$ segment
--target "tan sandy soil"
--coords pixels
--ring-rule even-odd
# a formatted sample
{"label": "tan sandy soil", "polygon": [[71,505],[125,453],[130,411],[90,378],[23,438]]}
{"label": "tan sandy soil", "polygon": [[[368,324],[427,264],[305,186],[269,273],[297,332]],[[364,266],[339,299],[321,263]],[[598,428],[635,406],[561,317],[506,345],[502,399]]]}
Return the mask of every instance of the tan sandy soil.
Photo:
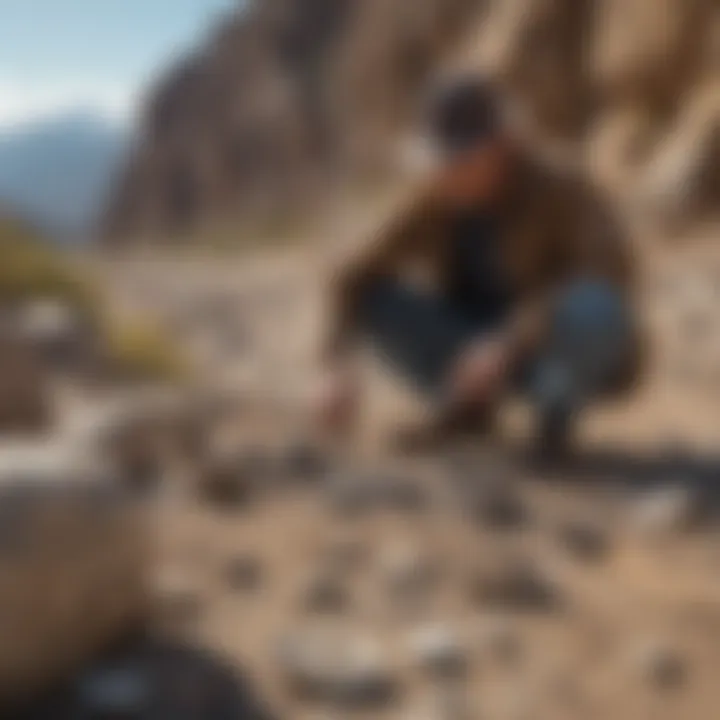
{"label": "tan sandy soil", "polygon": [[[517,453],[506,453],[533,520],[517,531],[502,534],[468,521],[452,502],[446,453],[411,459],[378,458],[374,449],[395,422],[416,413],[417,405],[376,370],[367,422],[371,444],[342,461],[345,468],[399,466],[404,474],[420,478],[434,498],[429,510],[406,513],[384,511],[354,520],[336,516],[322,501],[322,490],[278,491],[238,512],[221,513],[197,503],[183,491],[162,494],[158,512],[161,569],[181,572],[200,597],[200,613],[182,632],[239,662],[281,718],[341,717],[344,713],[298,702],[282,682],[274,652],[284,630],[307,622],[298,596],[310,568],[318,566],[324,547],[349,534],[366,548],[366,561],[347,579],[352,600],[343,620],[379,637],[402,683],[398,700],[367,717],[413,717],[435,685],[418,671],[403,639],[424,620],[441,621],[456,629],[469,646],[470,672],[461,684],[472,710],[469,717],[712,720],[720,703],[716,672],[720,658],[720,551],[714,524],[690,533],[678,530],[656,537],[637,534],[627,520],[629,497],[647,481],[683,483],[703,464],[705,485],[720,481],[719,465],[708,465],[709,456],[720,449],[720,246],[714,238],[685,248],[656,249],[644,259],[643,314],[652,333],[654,353],[646,381],[629,402],[596,411],[585,423],[577,467],[550,475],[528,471]],[[116,260],[100,266],[121,305],[157,315],[195,351],[205,377],[241,389],[270,410],[244,417],[234,428],[238,444],[292,435],[304,423],[298,410],[313,374],[312,347],[320,319],[314,256],[300,250],[277,257],[186,259],[151,258]],[[522,644],[521,660],[506,666],[487,654],[475,637],[490,613],[470,601],[466,590],[469,573],[477,563],[509,550],[532,559],[555,579],[564,605],[556,614],[504,612]],[[399,542],[407,542],[437,560],[443,570],[435,596],[414,613],[397,607],[386,596],[379,572],[383,555]],[[607,557],[595,565],[574,559],[556,542],[557,526],[565,519],[590,515],[604,527],[611,541]],[[678,689],[662,690],[644,676],[639,654],[648,643],[671,647],[687,671],[686,681]],[[256,556],[263,570],[259,589],[245,594],[231,591],[222,572],[227,562],[238,554]],[[200,319],[197,308],[218,301],[230,320],[218,321],[219,309]],[[673,466],[667,456],[672,443],[684,446],[685,460]],[[228,327],[236,328],[243,339],[227,348]],[[511,441],[517,442],[513,419],[507,419]],[[481,454],[472,473],[485,473]]]}

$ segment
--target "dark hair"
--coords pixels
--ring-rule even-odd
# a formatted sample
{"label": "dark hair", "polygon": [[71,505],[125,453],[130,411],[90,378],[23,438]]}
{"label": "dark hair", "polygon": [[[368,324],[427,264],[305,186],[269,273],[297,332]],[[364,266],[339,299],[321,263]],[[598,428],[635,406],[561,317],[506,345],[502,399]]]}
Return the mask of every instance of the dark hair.
{"label": "dark hair", "polygon": [[452,153],[461,152],[485,140],[492,138],[500,132],[502,125],[500,105],[497,91],[494,86],[482,78],[474,77],[465,77],[446,84],[436,91],[431,102],[430,115],[430,130],[435,140],[445,152]]}

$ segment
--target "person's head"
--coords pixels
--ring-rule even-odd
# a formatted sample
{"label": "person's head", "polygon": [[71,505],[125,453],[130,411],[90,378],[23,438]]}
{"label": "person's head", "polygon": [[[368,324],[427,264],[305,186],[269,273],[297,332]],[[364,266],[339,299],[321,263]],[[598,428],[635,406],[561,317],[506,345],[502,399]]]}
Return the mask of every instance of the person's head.
{"label": "person's head", "polygon": [[480,77],[464,77],[445,85],[433,99],[430,114],[430,132],[441,159],[435,189],[442,201],[456,207],[491,205],[501,198],[511,179],[514,162],[514,145],[506,124],[501,102],[495,88]]}

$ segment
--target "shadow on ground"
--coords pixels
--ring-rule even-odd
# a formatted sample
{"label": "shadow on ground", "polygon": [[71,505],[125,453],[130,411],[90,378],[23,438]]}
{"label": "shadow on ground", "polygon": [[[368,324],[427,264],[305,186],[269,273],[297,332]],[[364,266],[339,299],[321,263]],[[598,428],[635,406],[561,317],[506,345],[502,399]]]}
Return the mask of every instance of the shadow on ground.
{"label": "shadow on ground", "polygon": [[670,448],[652,453],[628,450],[610,446],[579,450],[561,462],[545,465],[525,455],[523,459],[542,480],[573,485],[583,484],[592,485],[600,484],[622,490],[648,490],[656,487],[683,486],[699,493],[709,509],[720,519],[720,454]]}
{"label": "shadow on ground", "polygon": [[[246,677],[235,667],[209,652],[183,644],[154,641],[144,641],[111,653],[103,661],[71,687],[60,689],[24,709],[1,717],[16,720],[98,720],[106,718],[131,718],[139,720],[271,720],[274,716],[255,693]],[[120,708],[124,701],[135,708]]]}

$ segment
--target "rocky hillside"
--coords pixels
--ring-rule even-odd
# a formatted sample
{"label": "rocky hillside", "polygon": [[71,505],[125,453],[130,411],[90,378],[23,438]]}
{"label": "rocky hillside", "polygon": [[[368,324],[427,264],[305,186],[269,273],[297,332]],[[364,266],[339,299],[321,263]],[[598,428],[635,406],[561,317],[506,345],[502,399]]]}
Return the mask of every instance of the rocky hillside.
{"label": "rocky hillside", "polygon": [[124,239],[143,233],[170,237],[212,221],[284,214],[299,206],[306,208],[333,189],[388,171],[389,149],[412,124],[428,81],[439,69],[457,64],[486,71],[516,91],[541,137],[570,142],[598,177],[652,216],[685,220],[704,213],[720,195],[720,6],[716,0],[295,0],[254,1],[214,29],[203,48],[173,69],[154,89],[137,146],[107,214],[108,235]]}

